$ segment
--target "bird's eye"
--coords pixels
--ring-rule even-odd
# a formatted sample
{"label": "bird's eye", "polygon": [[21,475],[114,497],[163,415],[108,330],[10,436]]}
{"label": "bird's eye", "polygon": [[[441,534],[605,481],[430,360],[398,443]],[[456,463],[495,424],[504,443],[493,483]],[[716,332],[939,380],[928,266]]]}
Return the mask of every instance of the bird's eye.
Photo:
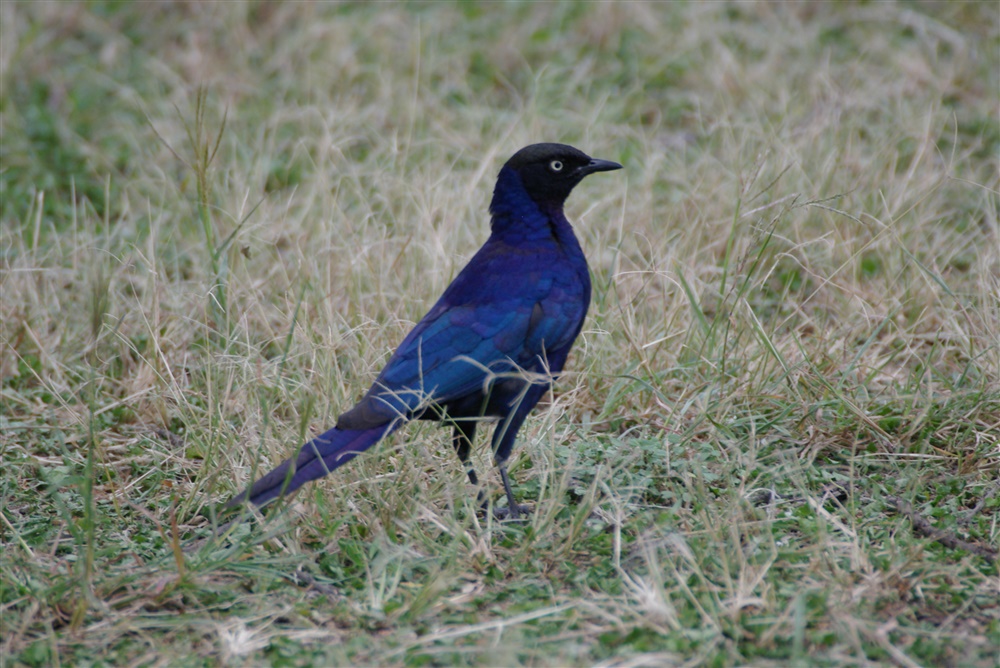
{"label": "bird's eye", "polygon": [[552,160],[549,165],[550,169],[554,172],[558,172],[562,171],[564,165],[561,161],[557,160]]}

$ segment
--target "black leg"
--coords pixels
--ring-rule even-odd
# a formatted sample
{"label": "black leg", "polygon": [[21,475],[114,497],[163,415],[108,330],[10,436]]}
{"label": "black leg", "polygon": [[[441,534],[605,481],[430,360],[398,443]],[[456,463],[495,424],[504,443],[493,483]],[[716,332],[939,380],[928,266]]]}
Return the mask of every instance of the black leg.
{"label": "black leg", "polygon": [[494,514],[500,519],[510,518],[515,519],[530,512],[530,508],[526,506],[520,506],[516,502],[509,479],[506,463],[514,444],[518,432],[528,414],[548,388],[548,385],[534,385],[527,388],[523,396],[519,398],[506,418],[502,419],[496,427],[493,434],[493,446],[495,462],[500,472],[508,502],[508,507],[495,509]]}
{"label": "black leg", "polygon": [[476,429],[476,421],[468,420],[470,421],[457,421],[454,423],[453,438],[453,445],[460,460],[466,467],[467,473],[470,481],[473,485],[478,486],[478,478],[473,467],[470,462],[470,452]]}
{"label": "black leg", "polygon": [[506,462],[498,465],[508,502],[507,508],[501,508],[495,509],[494,514],[500,519],[517,519],[530,513],[530,507],[517,504],[511,486],[507,469]]}
{"label": "black leg", "polygon": [[466,467],[468,477],[472,485],[478,488],[477,501],[483,509],[487,508],[488,504],[485,492],[479,485],[478,477],[470,460],[470,452],[476,429],[477,423],[475,420],[459,421],[454,422],[453,445],[460,460]]}

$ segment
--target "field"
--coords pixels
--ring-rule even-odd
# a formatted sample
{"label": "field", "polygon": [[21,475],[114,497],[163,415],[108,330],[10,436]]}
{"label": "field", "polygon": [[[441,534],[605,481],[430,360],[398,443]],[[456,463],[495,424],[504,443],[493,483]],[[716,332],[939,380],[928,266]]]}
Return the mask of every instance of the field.
{"label": "field", "polygon": [[[348,665],[796,665],[995,666],[1000,649],[1000,9],[995,2],[580,3],[12,2],[0,4],[0,378],[0,499],[0,665]],[[499,522],[476,512],[475,495],[440,425],[415,423],[269,513],[221,530],[213,509],[330,423],[364,393],[397,344],[487,237],[493,178],[513,151],[540,140],[569,143],[625,168],[586,179],[566,208],[592,268],[594,302],[565,374],[522,429],[511,465],[517,495],[534,509],[525,522]],[[481,436],[473,458],[491,498],[503,498],[488,446]]]}

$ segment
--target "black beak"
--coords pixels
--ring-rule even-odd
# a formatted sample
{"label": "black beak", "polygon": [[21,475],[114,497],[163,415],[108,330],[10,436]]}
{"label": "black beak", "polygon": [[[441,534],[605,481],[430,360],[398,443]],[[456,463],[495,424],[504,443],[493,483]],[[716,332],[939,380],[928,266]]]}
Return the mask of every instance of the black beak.
{"label": "black beak", "polygon": [[598,172],[611,171],[621,169],[622,165],[616,162],[598,159],[591,159],[591,161],[586,165],[580,168],[583,175],[587,175]]}

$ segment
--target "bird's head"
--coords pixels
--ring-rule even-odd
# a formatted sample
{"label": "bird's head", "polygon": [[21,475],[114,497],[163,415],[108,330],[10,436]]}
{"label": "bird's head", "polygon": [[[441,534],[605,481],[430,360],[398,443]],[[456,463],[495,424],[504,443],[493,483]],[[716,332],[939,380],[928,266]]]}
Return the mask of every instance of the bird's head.
{"label": "bird's head", "polygon": [[539,143],[522,148],[509,159],[502,169],[498,181],[491,210],[504,203],[497,201],[510,194],[504,191],[510,187],[509,178],[516,174],[524,191],[536,205],[544,209],[561,208],[573,188],[586,176],[593,173],[621,169],[622,165],[615,162],[592,158],[574,147],[555,143]]}

